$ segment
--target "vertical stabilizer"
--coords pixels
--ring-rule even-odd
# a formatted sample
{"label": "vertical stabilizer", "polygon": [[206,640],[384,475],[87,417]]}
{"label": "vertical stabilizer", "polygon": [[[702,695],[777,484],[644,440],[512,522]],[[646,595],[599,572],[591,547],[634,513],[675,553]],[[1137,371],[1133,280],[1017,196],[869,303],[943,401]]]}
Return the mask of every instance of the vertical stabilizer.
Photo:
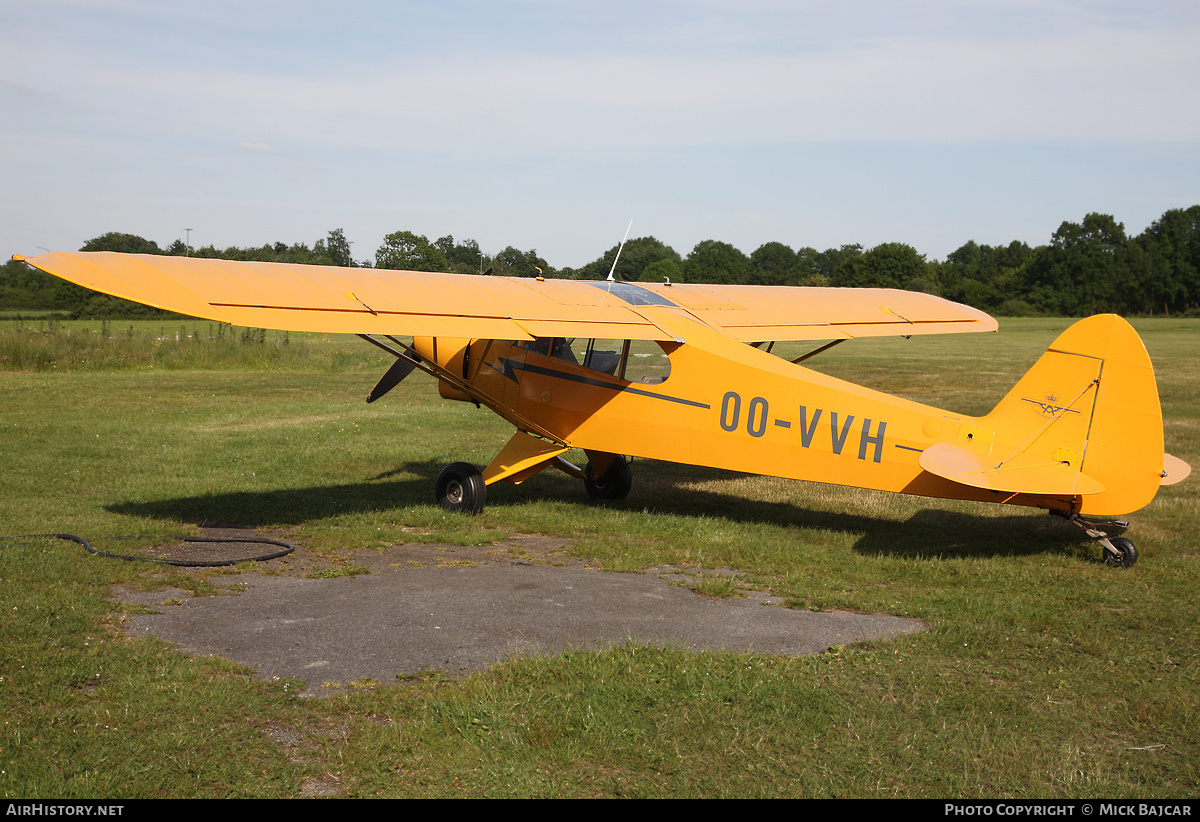
{"label": "vertical stabilizer", "polygon": [[1038,458],[1069,466],[1102,485],[1103,491],[1083,495],[1079,514],[1122,514],[1140,509],[1152,500],[1162,481],[1164,462],[1162,415],[1153,369],[1142,341],[1130,324],[1114,314],[1087,317],[1068,328],[985,419],[997,436],[991,452],[999,461]]}

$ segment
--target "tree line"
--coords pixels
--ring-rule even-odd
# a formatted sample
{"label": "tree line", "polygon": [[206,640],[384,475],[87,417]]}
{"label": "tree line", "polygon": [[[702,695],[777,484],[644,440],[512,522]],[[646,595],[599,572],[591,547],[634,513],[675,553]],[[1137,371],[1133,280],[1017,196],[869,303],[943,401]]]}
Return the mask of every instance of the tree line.
{"label": "tree line", "polygon": [[[1046,245],[1034,247],[1019,241],[995,247],[969,241],[942,260],[929,260],[907,243],[885,243],[866,249],[856,244],[819,251],[809,246],[795,250],[781,242],[767,242],[748,255],[730,244],[715,240],[700,241],[686,257],[652,236],[632,239],[579,268],[554,268],[533,249],[524,252],[510,245],[495,255],[485,254],[475,240],[457,241],[449,235],[432,240],[408,230],[389,233],[371,261],[355,261],[343,230],[337,228],[312,245],[276,243],[254,248],[190,248],[179,239],[162,250],[156,243],[135,235],[112,232],[88,241],[80,250],[183,255],[207,258],[445,272],[603,280],[612,269],[616,278],[629,281],[810,286],[899,288],[934,294],[1002,316],[1036,315],[1081,316],[1104,312],[1149,315],[1200,314],[1200,206],[1170,210],[1133,238],[1111,215],[1088,213],[1080,223],[1063,222]],[[0,310],[56,309],[75,316],[138,315],[155,311],[65,283],[21,264],[9,262],[0,273]]]}

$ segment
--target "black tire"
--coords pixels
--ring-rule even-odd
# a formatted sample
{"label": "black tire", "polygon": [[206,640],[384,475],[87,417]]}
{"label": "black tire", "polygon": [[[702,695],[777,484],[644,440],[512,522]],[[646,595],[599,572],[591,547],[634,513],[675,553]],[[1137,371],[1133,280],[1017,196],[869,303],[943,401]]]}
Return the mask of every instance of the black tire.
{"label": "black tire", "polygon": [[[603,477],[594,480],[584,479],[584,485],[590,497],[601,500],[620,500],[625,498],[629,493],[632,487],[632,470],[624,457],[617,455],[613,460],[608,470]],[[592,475],[590,461],[584,468],[585,475]]]}
{"label": "black tire", "polygon": [[449,464],[440,472],[436,485],[436,496],[439,504],[444,510],[473,514],[482,512],[486,498],[486,484],[479,470],[473,465],[463,462]]}
{"label": "black tire", "polygon": [[1109,540],[1112,545],[1123,555],[1119,558],[1106,551],[1105,559],[1108,564],[1115,567],[1129,568],[1135,564],[1138,558],[1138,553],[1134,544],[1128,539],[1121,537],[1116,537]]}

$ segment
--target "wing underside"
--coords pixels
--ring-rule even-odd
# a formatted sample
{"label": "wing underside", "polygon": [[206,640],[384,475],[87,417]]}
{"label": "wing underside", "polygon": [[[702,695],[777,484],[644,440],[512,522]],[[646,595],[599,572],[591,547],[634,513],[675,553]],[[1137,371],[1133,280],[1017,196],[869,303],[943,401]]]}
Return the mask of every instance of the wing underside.
{"label": "wing underside", "polygon": [[662,305],[696,318],[743,341],[818,340],[996,330],[996,321],[982,312],[929,295],[896,290],[626,283],[501,277],[110,253],[80,252],[13,257],[55,276],[94,290],[179,313],[243,326],[301,331],[504,339],[543,337],[596,337],[669,341],[674,338],[641,308]]}

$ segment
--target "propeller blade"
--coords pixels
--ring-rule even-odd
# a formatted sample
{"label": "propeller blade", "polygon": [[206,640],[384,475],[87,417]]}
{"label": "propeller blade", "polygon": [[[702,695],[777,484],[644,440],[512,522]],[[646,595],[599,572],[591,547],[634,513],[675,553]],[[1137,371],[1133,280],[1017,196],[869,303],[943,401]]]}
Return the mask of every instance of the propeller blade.
{"label": "propeller blade", "polygon": [[379,380],[367,397],[367,403],[371,403],[383,396],[408,376],[414,369],[417,363],[405,357],[398,357],[392,365]]}

